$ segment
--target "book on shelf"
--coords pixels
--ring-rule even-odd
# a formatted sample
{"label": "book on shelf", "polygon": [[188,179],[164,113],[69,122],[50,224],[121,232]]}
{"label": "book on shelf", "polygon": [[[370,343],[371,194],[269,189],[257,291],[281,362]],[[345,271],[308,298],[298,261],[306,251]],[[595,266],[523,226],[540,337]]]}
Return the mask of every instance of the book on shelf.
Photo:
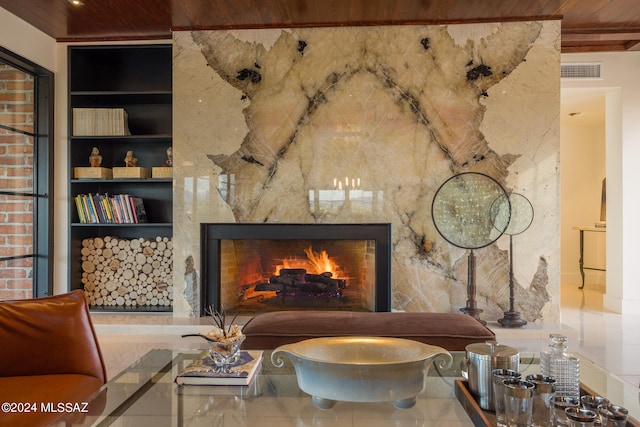
{"label": "book on shelf", "polygon": [[78,194],[74,199],[75,201],[78,214],[80,223],[88,223],[88,221],[85,215],[85,210],[84,205],[82,199]]}
{"label": "book on shelf", "polygon": [[147,217],[146,212],[142,198],[138,197],[131,197],[130,199],[132,206],[132,210],[137,224],[138,223],[147,223]]}
{"label": "book on shelf", "polygon": [[75,136],[122,136],[131,134],[129,130],[127,113],[124,108],[72,108],[72,134]]}
{"label": "book on shelf", "polygon": [[93,194],[79,194],[75,196],[75,202],[80,223],[110,224],[147,223],[148,219],[142,198],[127,194],[109,195],[108,193],[102,194]]}
{"label": "book on shelf", "polygon": [[208,352],[204,353],[190,364],[176,377],[175,382],[179,385],[238,385],[242,386],[251,384],[262,364],[263,351],[258,350],[241,350],[240,359],[230,367],[230,373],[221,373],[215,368],[214,363]]}

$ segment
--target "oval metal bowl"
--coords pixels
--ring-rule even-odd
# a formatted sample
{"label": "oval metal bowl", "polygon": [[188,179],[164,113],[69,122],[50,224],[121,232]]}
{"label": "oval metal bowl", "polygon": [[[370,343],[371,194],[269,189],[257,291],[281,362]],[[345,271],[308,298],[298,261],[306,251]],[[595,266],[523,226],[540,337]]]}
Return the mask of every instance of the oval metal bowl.
{"label": "oval metal bowl", "polygon": [[274,366],[281,367],[285,364],[280,356],[285,355],[293,363],[300,389],[312,396],[313,403],[317,408],[328,409],[334,406],[336,401],[365,402],[383,402],[390,401],[398,408],[409,408],[415,405],[417,396],[424,388],[426,370],[436,355],[446,355],[447,359],[441,365],[451,365],[452,355],[443,348],[405,339],[381,337],[330,337],[309,339],[296,343],[279,346],[272,352],[271,359]]}

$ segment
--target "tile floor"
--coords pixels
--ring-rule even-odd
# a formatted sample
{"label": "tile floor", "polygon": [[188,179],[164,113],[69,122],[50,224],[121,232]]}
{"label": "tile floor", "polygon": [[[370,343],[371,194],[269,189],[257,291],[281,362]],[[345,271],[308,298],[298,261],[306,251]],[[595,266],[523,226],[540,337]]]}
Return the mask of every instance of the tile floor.
{"label": "tile floor", "polygon": [[[552,332],[562,333],[569,337],[569,346],[571,350],[579,353],[637,387],[640,383],[640,314],[621,315],[604,310],[602,304],[604,286],[587,284],[584,290],[578,289],[576,285],[563,285],[561,291],[561,324],[529,324],[522,328],[510,329],[503,328],[496,322],[488,322],[488,326],[496,333],[498,342],[515,347],[522,351],[544,351],[548,346],[548,335]],[[205,341],[197,338],[181,338],[181,334],[208,330],[211,326],[207,319],[190,320],[173,318],[171,314],[151,314],[114,315],[103,313],[94,313],[93,318],[107,366],[107,374],[110,379],[152,348],[206,348]],[[244,319],[238,319],[241,324]]]}
{"label": "tile floor", "polygon": [[640,310],[635,314],[620,315],[603,309],[602,301],[605,290],[604,286],[592,285],[587,284],[584,290],[580,290],[575,286],[563,286],[561,290],[562,322],[578,331],[578,338],[576,351],[589,357],[592,361],[637,387],[640,385]]}
{"label": "tile floor", "polygon": [[[603,367],[617,376],[637,387],[640,385],[640,314],[629,314],[621,315],[604,309],[602,301],[605,290],[604,285],[593,285],[587,284],[583,290],[578,289],[578,285],[561,285],[561,317],[562,327],[569,339],[568,345],[570,349],[585,356],[598,365]],[[539,340],[528,337],[519,337],[513,334],[502,340],[505,344],[531,351],[544,351],[548,347],[547,332],[543,338]],[[501,334],[500,327],[492,328],[499,338]]]}

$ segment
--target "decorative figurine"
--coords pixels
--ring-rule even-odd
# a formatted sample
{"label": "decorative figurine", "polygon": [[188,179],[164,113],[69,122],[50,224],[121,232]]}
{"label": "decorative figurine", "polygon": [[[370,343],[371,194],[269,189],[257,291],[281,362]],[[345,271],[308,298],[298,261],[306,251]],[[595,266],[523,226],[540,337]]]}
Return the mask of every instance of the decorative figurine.
{"label": "decorative figurine", "polygon": [[133,156],[133,151],[127,151],[125,159],[124,158],[125,167],[136,167],[138,159]]}
{"label": "decorative figurine", "polygon": [[170,167],[172,167],[173,163],[173,157],[172,146],[171,146],[166,149],[167,159],[165,163],[165,166]]}
{"label": "decorative figurine", "polygon": [[89,157],[89,163],[91,167],[100,167],[102,162],[102,157],[99,152],[99,150],[97,147],[93,147],[92,150],[91,154]]}

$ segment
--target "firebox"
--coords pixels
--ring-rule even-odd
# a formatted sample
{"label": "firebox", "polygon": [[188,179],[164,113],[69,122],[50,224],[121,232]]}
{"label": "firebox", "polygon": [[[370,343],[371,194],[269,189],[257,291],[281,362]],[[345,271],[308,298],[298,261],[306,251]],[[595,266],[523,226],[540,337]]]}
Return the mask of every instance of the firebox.
{"label": "firebox", "polygon": [[390,311],[391,224],[269,224],[201,223],[202,273],[201,296],[201,315],[206,307],[224,308],[228,312],[243,314],[254,314],[258,312],[301,309],[367,311]]}

